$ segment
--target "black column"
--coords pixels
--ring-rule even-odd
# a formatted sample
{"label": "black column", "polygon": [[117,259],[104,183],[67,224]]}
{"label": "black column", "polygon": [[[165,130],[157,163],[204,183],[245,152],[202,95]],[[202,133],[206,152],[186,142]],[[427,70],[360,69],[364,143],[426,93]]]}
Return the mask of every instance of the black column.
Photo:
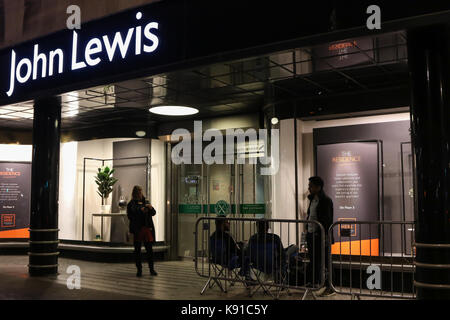
{"label": "black column", "polygon": [[419,299],[450,299],[450,217],[449,213],[450,201],[449,195],[450,189],[450,141],[449,136],[450,120],[450,34],[448,26],[439,25],[426,27],[408,32],[408,46],[409,60],[412,89],[412,104],[411,108],[412,126],[412,136],[416,167],[416,245],[417,249],[416,258],[416,286]]}
{"label": "black column", "polygon": [[34,112],[33,135],[33,156],[31,190],[30,244],[29,261],[29,272],[31,276],[37,276],[57,274],[58,270],[58,196],[59,174],[60,139],[61,115],[61,98],[54,97],[40,99],[35,101]]}

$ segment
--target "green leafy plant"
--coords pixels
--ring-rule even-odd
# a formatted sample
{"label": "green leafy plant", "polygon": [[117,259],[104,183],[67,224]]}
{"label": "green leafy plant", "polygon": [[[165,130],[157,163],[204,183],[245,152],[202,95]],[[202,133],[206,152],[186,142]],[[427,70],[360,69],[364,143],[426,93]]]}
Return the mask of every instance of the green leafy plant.
{"label": "green leafy plant", "polygon": [[113,168],[112,170],[108,167],[104,167],[106,168],[99,168],[98,171],[95,182],[98,186],[98,192],[97,190],[98,195],[102,198],[102,205],[104,205],[109,196],[112,192],[113,190],[113,186],[117,183],[118,179],[115,179],[113,176],[115,170]]}

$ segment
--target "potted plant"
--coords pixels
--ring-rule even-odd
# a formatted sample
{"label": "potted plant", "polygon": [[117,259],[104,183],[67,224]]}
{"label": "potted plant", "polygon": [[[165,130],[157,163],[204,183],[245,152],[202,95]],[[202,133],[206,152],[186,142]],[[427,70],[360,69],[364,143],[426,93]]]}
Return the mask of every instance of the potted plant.
{"label": "potted plant", "polygon": [[113,190],[113,186],[117,183],[118,179],[115,179],[113,176],[115,170],[108,167],[103,168],[99,168],[95,181],[98,186],[98,190],[97,192],[102,199],[102,213],[110,213],[111,205],[106,204],[109,197]]}

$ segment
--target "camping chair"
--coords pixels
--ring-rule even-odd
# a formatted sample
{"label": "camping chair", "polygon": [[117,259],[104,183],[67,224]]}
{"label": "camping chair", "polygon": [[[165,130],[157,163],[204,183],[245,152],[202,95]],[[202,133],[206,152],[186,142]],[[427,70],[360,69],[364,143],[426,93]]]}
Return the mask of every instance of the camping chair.
{"label": "camping chair", "polygon": [[[228,244],[222,239],[218,239],[214,237],[211,237],[209,243],[209,252],[210,256],[209,260],[210,266],[213,272],[201,292],[202,296],[208,287],[210,289],[216,285],[225,293],[227,293],[227,283],[230,282],[230,286],[233,286],[240,278],[237,269],[240,268],[240,257],[236,255],[229,258]],[[231,279],[229,280],[220,280],[219,278]]]}
{"label": "camping chair", "polygon": [[[250,291],[250,298],[261,288],[265,294],[271,295],[273,299],[278,299],[281,292],[286,287],[289,293],[288,283],[287,285],[289,271],[287,262],[282,260],[281,252],[282,248],[277,248],[276,244],[272,242],[265,242],[251,241],[249,244],[248,250],[250,262],[250,268],[253,274],[256,276],[257,286],[253,291]],[[277,288],[276,296],[269,290],[273,287]],[[266,282],[265,278],[270,280]]]}

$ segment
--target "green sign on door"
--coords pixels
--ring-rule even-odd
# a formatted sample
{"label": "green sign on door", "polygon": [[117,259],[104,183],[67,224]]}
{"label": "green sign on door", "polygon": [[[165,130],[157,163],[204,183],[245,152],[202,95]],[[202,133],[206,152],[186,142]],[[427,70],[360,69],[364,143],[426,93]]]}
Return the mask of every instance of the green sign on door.
{"label": "green sign on door", "polygon": [[[202,205],[198,204],[179,204],[179,214],[208,214],[208,205],[203,205],[203,211],[202,209]],[[241,204],[240,207],[240,214],[245,215],[259,214],[260,215],[266,213],[266,204]],[[218,210],[221,215],[221,209],[217,210],[217,205],[218,204],[209,204],[209,214],[217,214]],[[236,205],[232,204],[231,207],[229,204],[229,214],[236,215]]]}

